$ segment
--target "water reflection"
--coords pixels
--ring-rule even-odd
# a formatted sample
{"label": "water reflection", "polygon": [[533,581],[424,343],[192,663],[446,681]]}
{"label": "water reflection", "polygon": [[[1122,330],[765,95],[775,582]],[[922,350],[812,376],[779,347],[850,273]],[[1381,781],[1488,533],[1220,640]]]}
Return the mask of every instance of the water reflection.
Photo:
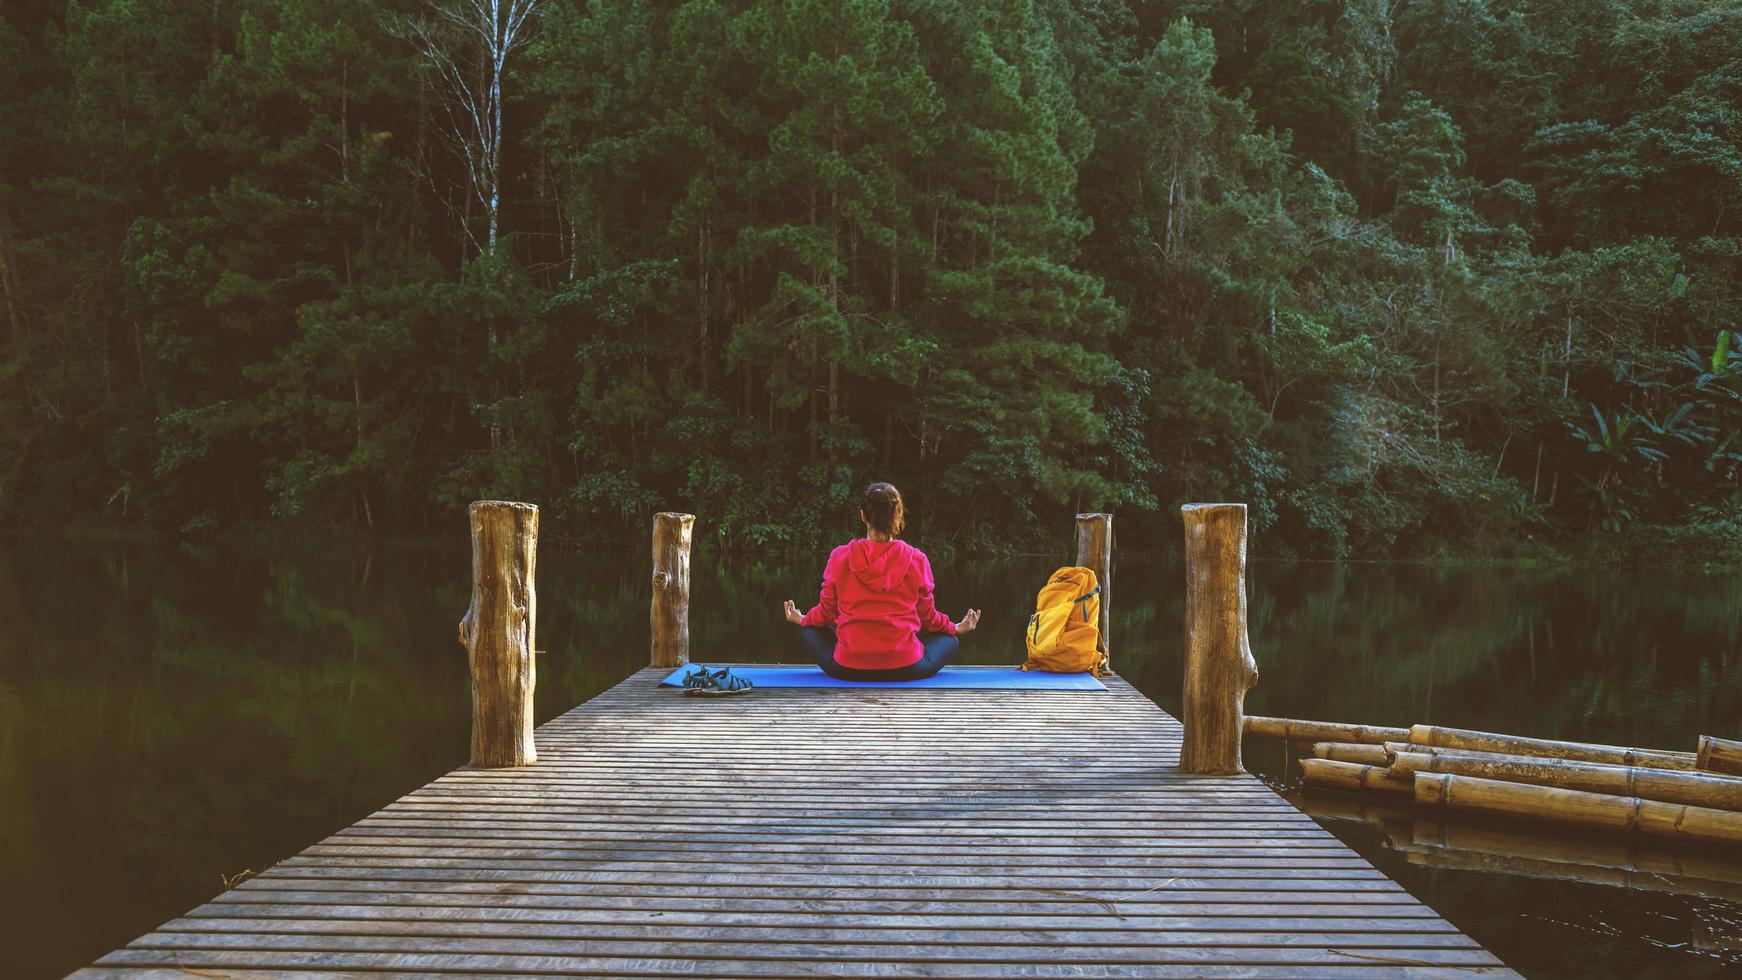
{"label": "water reflection", "polygon": [[1294,786],[1284,795],[1353,845],[1381,869],[1502,955],[1509,964],[1531,976],[1601,976],[1641,973],[1654,976],[1732,976],[1742,964],[1742,856],[1733,849],[1703,848],[1614,834],[1587,834],[1562,828],[1413,809],[1405,802]]}
{"label": "water reflection", "polygon": [[[8,976],[56,976],[213,896],[223,875],[264,868],[465,760],[469,714],[466,669],[453,627],[466,604],[468,564],[462,537],[436,546],[232,548],[18,538],[0,549],[0,809],[0,947]],[[1742,732],[1742,688],[1727,676],[1742,647],[1742,596],[1731,577],[1660,573],[1468,569],[1254,562],[1251,575],[1252,642],[1264,676],[1248,701],[1251,712],[1391,724],[1430,723],[1688,749],[1697,734]],[[1333,830],[1501,956],[1536,975],[1587,975],[1597,961],[1620,972],[1716,976],[1736,965],[1736,895],[1615,887],[1662,870],[1633,852],[1578,851],[1581,876],[1524,875],[1473,845],[1470,830],[1435,836],[1413,821],[1406,840],[1382,821],[1332,820]],[[616,682],[647,659],[647,558],[547,550],[540,557],[538,716],[544,720]],[[720,561],[701,553],[693,566],[692,644],[698,660],[797,660],[795,632],[780,617],[781,600],[813,601],[822,563]],[[1113,586],[1113,657],[1122,674],[1171,711],[1179,707],[1180,568],[1170,562],[1121,559]],[[986,609],[981,628],[962,647],[968,663],[1016,662],[1034,593],[1064,554],[1013,562],[938,562],[940,608],[957,616],[969,605]],[[1249,741],[1248,765],[1286,790],[1293,775],[1284,745]]]}

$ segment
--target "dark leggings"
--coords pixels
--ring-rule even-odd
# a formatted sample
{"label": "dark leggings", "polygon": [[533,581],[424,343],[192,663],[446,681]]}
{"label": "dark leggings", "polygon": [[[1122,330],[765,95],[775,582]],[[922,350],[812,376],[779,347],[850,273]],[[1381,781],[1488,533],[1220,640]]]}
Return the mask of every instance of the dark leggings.
{"label": "dark leggings", "polygon": [[921,632],[918,636],[923,648],[922,658],[914,664],[892,669],[859,669],[838,665],[834,656],[837,640],[833,627],[802,627],[800,633],[801,644],[824,672],[839,679],[863,681],[892,681],[917,680],[932,676],[950,663],[958,649],[958,639],[950,634]]}

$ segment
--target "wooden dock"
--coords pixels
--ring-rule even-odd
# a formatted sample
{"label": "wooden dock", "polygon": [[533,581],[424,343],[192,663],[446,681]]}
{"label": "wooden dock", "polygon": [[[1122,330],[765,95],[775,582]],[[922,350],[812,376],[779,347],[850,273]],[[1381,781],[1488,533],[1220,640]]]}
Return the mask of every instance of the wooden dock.
{"label": "wooden dock", "polygon": [[1177,770],[1181,726],[1122,680],[1109,678],[1109,692],[894,689],[759,690],[737,698],[689,698],[655,685],[666,669],[648,669],[538,729],[535,766],[456,770],[103,958],[76,977],[411,974],[798,977],[1269,977],[1516,976],[1501,963],[1252,776],[1190,776]]}

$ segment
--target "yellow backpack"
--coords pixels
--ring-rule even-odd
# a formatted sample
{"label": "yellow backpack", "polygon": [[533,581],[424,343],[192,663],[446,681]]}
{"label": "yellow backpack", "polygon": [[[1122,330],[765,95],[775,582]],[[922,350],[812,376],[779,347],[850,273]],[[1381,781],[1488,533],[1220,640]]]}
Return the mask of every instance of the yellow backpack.
{"label": "yellow backpack", "polygon": [[1098,676],[1106,668],[1106,657],[1098,650],[1100,591],[1094,571],[1088,567],[1066,566],[1057,570],[1038,594],[1035,613],[1030,617],[1026,637],[1028,659],[1021,669],[1065,673],[1090,672]]}

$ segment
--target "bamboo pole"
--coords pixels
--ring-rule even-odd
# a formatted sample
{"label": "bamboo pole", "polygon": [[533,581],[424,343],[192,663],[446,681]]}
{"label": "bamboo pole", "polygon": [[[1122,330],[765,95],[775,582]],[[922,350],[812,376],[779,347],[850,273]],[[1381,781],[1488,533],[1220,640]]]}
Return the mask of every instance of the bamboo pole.
{"label": "bamboo pole", "polygon": [[1695,753],[1647,749],[1532,738],[1426,725],[1414,725],[1407,740],[1414,744],[1522,755],[1543,756],[1603,763],[1681,770],[1694,770]]}
{"label": "bamboo pole", "polygon": [[1249,734],[1288,738],[1302,741],[1381,744],[1394,741],[1403,742],[1409,738],[1409,729],[1403,728],[1369,726],[1335,722],[1326,722],[1256,716],[1246,716],[1244,720],[1244,731]]}
{"label": "bamboo pole", "polygon": [[1318,758],[1302,758],[1300,763],[1305,781],[1311,785],[1352,791],[1373,790],[1401,794],[1414,793],[1415,784],[1412,777],[1400,776],[1382,767]]}
{"label": "bamboo pole", "polygon": [[690,555],[694,515],[663,512],[655,515],[652,533],[652,598],[650,612],[652,666],[673,668],[689,663],[689,621]]}
{"label": "bamboo pole", "polygon": [[1699,770],[1732,775],[1742,775],[1742,741],[1729,740],[1710,736],[1701,736],[1696,757],[1696,766]]}
{"label": "bamboo pole", "polygon": [[535,576],[539,510],[535,505],[504,501],[476,501],[468,507],[472,548],[472,591],[470,604],[458,626],[458,641],[467,649],[472,679],[473,711],[471,765],[485,769],[529,765],[535,762],[534,717],[536,600]]}
{"label": "bamboo pole", "polygon": [[1742,779],[1714,774],[1602,764],[1541,757],[1517,756],[1436,755],[1408,752],[1390,753],[1390,767],[1396,772],[1411,774],[1418,772],[1447,773],[1569,789],[1742,812]]}
{"label": "bamboo pole", "polygon": [[[1384,745],[1389,758],[1395,758],[1399,753],[1404,753],[1461,758],[1526,762],[1554,758],[1549,756],[1528,755],[1467,749],[1461,749],[1404,742],[1386,741]],[[1594,765],[1615,765],[1610,763],[1588,763]],[[1581,760],[1562,760],[1566,761],[1583,761]]]}
{"label": "bamboo pole", "polygon": [[1188,773],[1231,774],[1243,772],[1241,753],[1244,695],[1259,677],[1248,641],[1245,579],[1246,547],[1246,506],[1242,504],[1191,504],[1181,507],[1185,534],[1186,591],[1184,625],[1184,692],[1182,718],[1184,733],[1179,767]]}
{"label": "bamboo pole", "polygon": [[1459,749],[1413,743],[1406,740],[1398,741],[1388,740],[1382,743],[1389,756],[1395,757],[1397,753],[1411,753],[1431,755],[1443,755],[1485,758],[1527,759],[1544,758],[1540,756],[1526,756],[1507,753],[1498,753]]}
{"label": "bamboo pole", "polygon": [[[1430,745],[1404,741],[1385,741],[1384,746],[1391,756],[1402,752],[1441,756],[1514,761],[1528,761],[1559,758],[1554,756],[1524,754],[1512,752]],[[1578,759],[1563,759],[1562,761],[1584,762],[1593,765],[1624,767],[1624,763],[1600,762]],[[1677,770],[1663,769],[1663,771],[1695,772],[1699,770]],[[1641,766],[1641,768],[1661,768],[1653,766]],[[1708,775],[1723,775],[1714,773]]]}
{"label": "bamboo pole", "polygon": [[1729,844],[1742,843],[1742,813],[1617,796],[1458,775],[1419,772],[1414,775],[1414,798],[1419,805],[1438,806],[1467,811],[1529,818],[1693,842]]}
{"label": "bamboo pole", "polygon": [[1314,744],[1313,753],[1316,758],[1384,767],[1390,766],[1391,757],[1383,745],[1321,741]]}
{"label": "bamboo pole", "polygon": [[1088,513],[1076,515],[1077,545],[1076,564],[1094,571],[1099,589],[1098,647],[1102,655],[1102,673],[1110,673],[1110,600],[1112,579],[1113,515],[1106,513]]}

